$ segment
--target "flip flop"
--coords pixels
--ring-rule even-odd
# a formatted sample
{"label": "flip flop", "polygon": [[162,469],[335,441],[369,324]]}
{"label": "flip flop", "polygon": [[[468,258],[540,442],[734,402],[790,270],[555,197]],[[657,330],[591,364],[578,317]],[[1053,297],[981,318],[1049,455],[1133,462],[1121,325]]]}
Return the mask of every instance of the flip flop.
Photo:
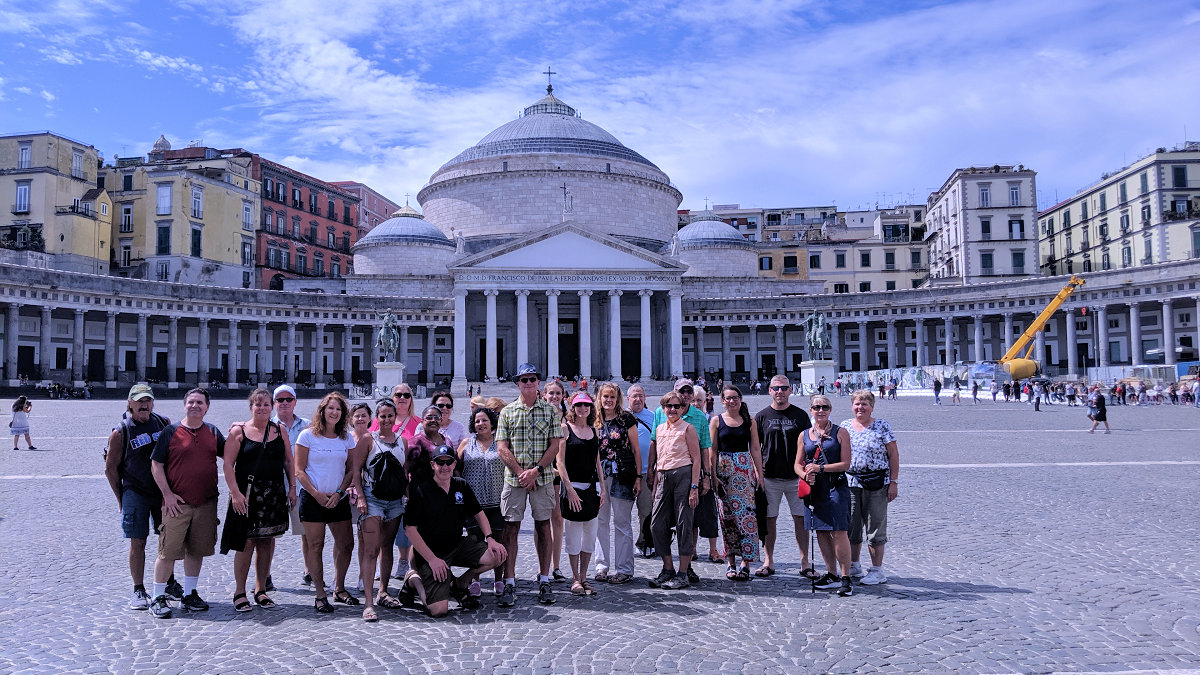
{"label": "flip flop", "polygon": [[817,580],[821,578],[821,575],[817,574],[814,568],[811,567],[804,569],[800,572],[800,576],[811,581]]}
{"label": "flip flop", "polygon": [[754,575],[758,577],[763,578],[771,576],[775,574],[775,570],[771,567],[764,565],[754,572]]}

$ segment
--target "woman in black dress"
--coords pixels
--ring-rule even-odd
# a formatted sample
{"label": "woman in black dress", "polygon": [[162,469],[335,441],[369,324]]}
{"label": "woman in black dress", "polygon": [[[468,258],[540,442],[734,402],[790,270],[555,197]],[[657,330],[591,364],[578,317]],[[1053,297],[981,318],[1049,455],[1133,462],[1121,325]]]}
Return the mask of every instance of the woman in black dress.
{"label": "woman in black dress", "polygon": [[286,478],[293,474],[293,461],[290,442],[286,429],[271,421],[273,399],[270,391],[259,387],[249,395],[249,404],[252,416],[249,421],[233,425],[225,445],[223,467],[230,492],[229,510],[226,517],[226,529],[239,519],[244,520],[245,540],[242,549],[230,548],[241,542],[222,541],[222,552],[236,551],[234,559],[235,593],[233,600],[235,610],[242,613],[253,608],[246,596],[246,584],[252,556],[257,553],[254,600],[261,607],[270,608],[276,605],[266,592],[276,537],[284,533],[289,527],[289,509],[296,500],[295,484]]}
{"label": "woman in black dress", "polygon": [[1106,400],[1098,384],[1093,384],[1087,399],[1088,405],[1088,418],[1092,420],[1092,426],[1088,433],[1094,433],[1097,427],[1101,423],[1105,424],[1105,434],[1112,433],[1107,421]]}

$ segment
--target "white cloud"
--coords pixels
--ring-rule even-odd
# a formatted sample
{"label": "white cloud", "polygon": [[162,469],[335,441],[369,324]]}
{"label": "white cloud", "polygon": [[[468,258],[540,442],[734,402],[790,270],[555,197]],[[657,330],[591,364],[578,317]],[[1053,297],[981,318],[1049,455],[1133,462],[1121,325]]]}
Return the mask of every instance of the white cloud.
{"label": "white cloud", "polygon": [[82,59],[74,53],[66,49],[59,47],[50,47],[41,50],[41,54],[48,60],[65,65],[79,65],[83,63]]}
{"label": "white cloud", "polygon": [[17,87],[13,90],[22,94],[28,95],[32,94],[32,89],[26,86],[20,86],[22,87]]}
{"label": "white cloud", "polygon": [[46,90],[42,90],[40,93],[41,96],[47,103],[52,102],[56,99],[55,95],[50,92]]}

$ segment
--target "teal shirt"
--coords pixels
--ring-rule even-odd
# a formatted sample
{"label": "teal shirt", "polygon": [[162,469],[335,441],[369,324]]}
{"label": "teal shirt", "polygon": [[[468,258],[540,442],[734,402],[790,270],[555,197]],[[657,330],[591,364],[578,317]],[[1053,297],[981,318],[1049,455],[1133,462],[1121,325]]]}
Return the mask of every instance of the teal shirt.
{"label": "teal shirt", "polygon": [[[709,431],[709,421],[706,415],[695,406],[689,406],[687,412],[681,417],[694,427],[697,433],[701,450],[711,447],[711,439]],[[667,421],[666,415],[661,406],[654,412],[654,427],[650,435],[651,440],[655,440],[657,427]]]}

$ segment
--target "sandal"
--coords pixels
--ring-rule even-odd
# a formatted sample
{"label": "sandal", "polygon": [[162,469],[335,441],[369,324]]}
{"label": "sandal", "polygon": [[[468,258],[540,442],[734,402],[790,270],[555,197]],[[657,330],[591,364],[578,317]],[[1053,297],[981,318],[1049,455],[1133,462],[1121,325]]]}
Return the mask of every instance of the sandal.
{"label": "sandal", "polygon": [[573,582],[570,591],[573,595],[582,596],[586,595],[586,590],[582,584],[577,580]]}
{"label": "sandal", "polygon": [[378,620],[378,616],[373,606],[368,606],[364,608],[362,616],[364,621],[369,622],[374,622]]}
{"label": "sandal", "polygon": [[597,572],[593,577],[595,581],[604,582],[608,581],[609,575],[607,570],[603,570]]}
{"label": "sandal", "polygon": [[722,554],[718,553],[714,555],[710,553],[709,556],[709,562],[719,564],[726,562],[726,559]]}
{"label": "sandal", "polygon": [[754,572],[754,575],[761,578],[769,577],[775,574],[775,570],[771,567],[764,565]]}
{"label": "sandal", "polygon": [[726,573],[726,578],[730,580],[735,580],[738,576],[738,570],[733,566],[729,566]]}
{"label": "sandal", "polygon": [[581,583],[585,591],[586,595],[591,596],[596,595],[597,592],[592,584],[585,578]]}
{"label": "sandal", "polygon": [[375,604],[388,609],[397,609],[402,607],[401,602],[385,591],[381,591],[376,597]]}
{"label": "sandal", "polygon": [[329,614],[335,611],[333,606],[329,602],[327,597],[319,597],[321,598],[316,598],[314,606],[316,612],[325,614]]}
{"label": "sandal", "polygon": [[733,580],[742,581],[748,581],[750,577],[750,570],[748,566],[744,566],[739,570]]}
{"label": "sandal", "polygon": [[333,597],[334,601],[351,606],[356,606],[360,604],[359,600],[344,589],[335,592]]}
{"label": "sandal", "polygon": [[608,582],[611,584],[623,584],[631,582],[633,578],[631,575],[625,574],[623,573],[620,573],[610,576]]}
{"label": "sandal", "polygon": [[233,603],[235,611],[240,612],[249,612],[252,608],[252,604],[247,598],[246,592],[236,594],[233,598]]}
{"label": "sandal", "polygon": [[816,581],[822,577],[816,572],[814,568],[810,567],[804,569],[799,573],[802,578],[812,581]]}
{"label": "sandal", "polygon": [[258,591],[254,593],[254,600],[259,606],[267,609],[276,607],[278,605],[268,596],[266,591]]}

